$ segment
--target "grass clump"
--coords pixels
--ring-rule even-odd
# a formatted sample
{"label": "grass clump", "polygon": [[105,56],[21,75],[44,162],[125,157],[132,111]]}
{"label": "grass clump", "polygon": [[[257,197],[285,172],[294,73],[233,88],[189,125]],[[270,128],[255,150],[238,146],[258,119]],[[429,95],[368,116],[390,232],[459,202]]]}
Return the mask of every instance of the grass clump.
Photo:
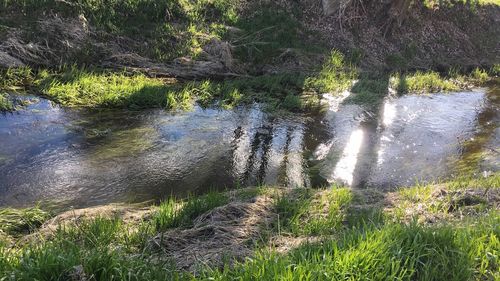
{"label": "grass clump", "polygon": [[51,215],[47,212],[37,207],[32,208],[20,209],[14,209],[10,208],[0,209],[0,231],[10,235],[16,236],[29,233],[35,230],[43,224]]}
{"label": "grass clump", "polygon": [[330,55],[327,59],[318,75],[310,78],[306,81],[306,85],[311,88],[317,90],[322,93],[329,92],[337,92],[342,91],[347,89],[351,86],[352,82],[357,76],[356,70],[350,65],[346,64],[344,56],[341,52],[337,50],[333,50]]}
{"label": "grass clump", "polygon": [[155,227],[158,231],[163,231],[170,228],[181,227],[189,227],[194,219],[200,215],[206,212],[222,205],[227,204],[229,200],[225,193],[211,192],[205,195],[197,197],[190,197],[187,199],[179,201],[174,198],[171,198],[161,204],[160,205],[157,212],[153,216],[152,220]]}
{"label": "grass clump", "polygon": [[167,101],[167,97],[170,87],[161,80],[147,77],[141,74],[130,76],[124,74],[110,73],[97,73],[74,69],[72,69],[60,75],[51,75],[39,81],[43,95],[61,104],[67,106],[110,107],[134,107],[138,108],[153,107],[162,107],[166,105]]}
{"label": "grass clump", "polygon": [[345,211],[352,199],[351,191],[347,188],[333,188],[331,189],[317,192],[307,189],[300,189],[293,191],[278,198],[276,202],[276,207],[279,218],[279,225],[278,223],[279,232],[287,232],[297,236],[304,235],[320,235],[331,234],[341,226],[345,215]]}
{"label": "grass clump", "polygon": [[422,72],[418,71],[413,74],[407,75],[397,75],[391,79],[391,85],[393,89],[397,89],[400,94],[409,93],[431,93],[443,91],[455,91],[460,89],[457,85],[450,81],[441,77],[437,72]]}
{"label": "grass clump", "polygon": [[33,85],[35,78],[35,73],[31,68],[27,67],[18,67],[16,68],[12,68],[4,69],[0,70],[0,90],[7,91],[26,91],[29,87]]}
{"label": "grass clump", "polygon": [[421,223],[433,223],[437,221],[450,220],[455,220],[463,216],[476,217],[489,212],[495,207],[495,203],[491,198],[497,196],[500,188],[500,172],[488,177],[460,177],[456,179],[442,183],[419,185],[402,188],[395,194],[395,199],[389,217],[396,221],[411,221],[415,220]]}
{"label": "grass clump", "polygon": [[398,74],[394,75],[389,79],[391,88],[395,90],[400,94],[413,93],[429,93],[455,91],[462,89],[467,89],[473,86],[478,86],[483,85],[491,79],[491,75],[494,75],[492,69],[489,74],[485,69],[476,68],[471,72],[467,74],[464,74],[458,69],[451,68],[447,75],[448,76],[442,76],[436,72],[424,72],[418,71],[411,74]]}

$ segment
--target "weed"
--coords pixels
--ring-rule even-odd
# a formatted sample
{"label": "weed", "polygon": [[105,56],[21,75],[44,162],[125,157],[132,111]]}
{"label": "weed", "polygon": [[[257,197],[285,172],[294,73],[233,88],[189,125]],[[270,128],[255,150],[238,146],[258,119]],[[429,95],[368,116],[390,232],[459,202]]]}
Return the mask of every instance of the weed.
{"label": "weed", "polygon": [[490,72],[492,76],[499,76],[500,74],[500,64],[494,64],[491,68]]}
{"label": "weed", "polygon": [[479,84],[484,83],[488,81],[490,77],[487,71],[477,68],[476,68],[472,71],[471,76],[471,77],[477,81]]}
{"label": "weed", "polygon": [[28,88],[33,85],[35,78],[34,72],[31,68],[27,67],[21,67],[17,68],[11,68],[0,70],[0,90],[7,91],[24,91]]}

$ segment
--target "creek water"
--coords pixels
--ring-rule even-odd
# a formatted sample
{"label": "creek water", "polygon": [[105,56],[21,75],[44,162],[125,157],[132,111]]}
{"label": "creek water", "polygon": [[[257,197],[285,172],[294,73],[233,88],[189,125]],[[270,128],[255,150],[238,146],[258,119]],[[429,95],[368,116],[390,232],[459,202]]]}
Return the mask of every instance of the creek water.
{"label": "creek water", "polygon": [[23,110],[0,115],[0,206],[24,206],[45,200],[61,206],[83,207],[114,202],[139,202],[149,200],[160,200],[172,195],[183,196],[189,193],[202,193],[212,189],[221,189],[262,184],[271,185],[317,187],[337,182],[357,187],[369,186],[386,189],[449,177],[468,172],[499,171],[500,146],[500,88],[494,87],[466,92],[386,98],[379,108],[369,109],[343,102],[349,93],[334,97],[329,95],[324,96],[321,109],[300,115],[278,116],[267,113],[257,104],[231,110],[205,109],[196,106],[189,112],[167,112],[163,110],[134,111],[86,110],[64,109],[38,97]]}

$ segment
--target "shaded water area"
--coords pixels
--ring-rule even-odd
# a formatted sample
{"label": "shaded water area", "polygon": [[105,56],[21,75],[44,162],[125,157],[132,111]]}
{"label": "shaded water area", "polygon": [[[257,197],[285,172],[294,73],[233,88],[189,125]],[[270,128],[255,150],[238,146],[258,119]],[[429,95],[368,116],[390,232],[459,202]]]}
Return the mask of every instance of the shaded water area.
{"label": "shaded water area", "polygon": [[25,206],[41,201],[50,201],[63,206],[83,207],[112,202],[137,202],[162,199],[172,195],[184,196],[189,193],[201,193],[216,187],[220,189],[260,184],[315,187],[337,182],[362,187],[392,188],[468,172],[497,171],[499,167],[500,132],[499,89],[493,87],[474,91],[424,96],[410,95],[398,98],[387,98],[378,109],[369,109],[341,102],[348,94],[338,97],[324,96],[322,109],[302,115],[275,116],[265,112],[259,104],[232,110],[206,109],[195,107],[192,111],[172,113],[161,110],[139,111],[92,111],[61,108],[41,99],[18,112],[0,115],[0,206]]}

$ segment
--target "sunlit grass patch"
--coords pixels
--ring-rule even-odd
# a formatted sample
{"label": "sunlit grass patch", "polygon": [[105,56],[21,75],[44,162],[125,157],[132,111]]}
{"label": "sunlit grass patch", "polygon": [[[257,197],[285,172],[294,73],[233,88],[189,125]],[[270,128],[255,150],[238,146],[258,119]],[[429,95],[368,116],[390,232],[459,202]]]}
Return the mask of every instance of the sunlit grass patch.
{"label": "sunlit grass patch", "polygon": [[71,69],[59,75],[50,75],[44,79],[40,80],[40,87],[43,95],[63,105],[68,106],[107,107],[161,107],[166,105],[168,91],[172,88],[159,79],[149,78],[140,74],[130,76],[118,73],[97,73],[75,69]]}
{"label": "sunlit grass patch", "polygon": [[341,226],[346,213],[347,208],[352,199],[351,191],[347,188],[334,188],[317,192],[309,189],[299,189],[285,193],[279,196],[276,201],[276,207],[279,218],[277,229],[279,233],[290,233],[294,235],[316,235],[333,234]]}
{"label": "sunlit grass patch", "polygon": [[416,225],[387,224],[380,227],[373,226],[362,229],[352,229],[345,232],[338,238],[324,240],[319,243],[306,244],[284,255],[264,250],[251,259],[232,268],[208,270],[203,277],[219,280],[232,280],[236,277],[240,280],[394,280],[469,280],[469,278],[495,278],[498,274],[498,231],[494,229],[499,222],[498,216],[492,215],[463,228],[455,228],[447,226],[429,228]]}
{"label": "sunlit grass patch", "polygon": [[459,87],[450,81],[446,79],[441,77],[438,73],[434,72],[422,72],[418,71],[412,74],[402,75],[397,75],[391,78],[391,88],[396,89],[400,93],[431,93],[443,91],[454,91],[459,90]]}
{"label": "sunlit grass patch", "polygon": [[189,227],[195,218],[204,213],[217,207],[227,204],[229,200],[226,194],[218,192],[211,192],[205,195],[194,197],[189,197],[183,200],[177,200],[174,198],[170,198],[159,205],[157,212],[152,216],[152,223],[157,231],[163,231],[170,228],[179,227]]}
{"label": "sunlit grass patch", "polygon": [[353,81],[358,76],[355,68],[347,63],[342,53],[337,50],[333,50],[327,58],[318,74],[313,76],[306,81],[306,87],[315,89],[322,93],[331,92],[338,92],[349,89]]}
{"label": "sunlit grass patch", "polygon": [[408,73],[404,74],[398,73],[390,77],[390,87],[395,90],[398,94],[415,93],[431,93],[457,91],[463,89],[467,89],[473,86],[480,86],[491,80],[494,70],[487,71],[476,67],[473,71],[466,74],[462,73],[456,69],[450,69],[447,75],[440,75],[439,73],[431,71],[425,72],[418,71],[414,73]]}

